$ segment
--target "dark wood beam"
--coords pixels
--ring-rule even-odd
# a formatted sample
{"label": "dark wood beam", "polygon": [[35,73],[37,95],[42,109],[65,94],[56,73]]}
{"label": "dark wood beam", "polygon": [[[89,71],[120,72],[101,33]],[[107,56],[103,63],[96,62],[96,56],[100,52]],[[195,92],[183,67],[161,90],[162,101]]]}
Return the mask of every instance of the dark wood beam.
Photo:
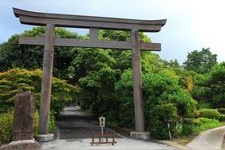
{"label": "dark wood beam", "polygon": [[[78,47],[82,47],[103,48],[120,49],[127,50],[131,50],[132,48],[132,43],[129,41],[106,41],[88,40],[84,40],[65,38],[55,38],[54,41],[54,45],[57,46],[67,46]],[[20,44],[37,45],[44,45],[45,37],[21,37],[19,38],[19,42]],[[161,44],[159,43],[140,43],[140,46],[141,50],[160,51],[161,49]]]}
{"label": "dark wood beam", "polygon": [[161,27],[165,25],[166,21],[166,19],[160,20],[144,20],[130,19],[114,18],[100,17],[86,16],[72,15],[60,14],[44,13],[27,11],[15,8],[13,8],[13,9],[15,16],[19,18],[21,23],[25,24],[36,25],[40,25],[53,24],[56,26],[71,27],[86,28],[90,28],[111,29],[117,29],[126,30],[137,29],[138,31],[149,32],[157,32],[161,30]]}

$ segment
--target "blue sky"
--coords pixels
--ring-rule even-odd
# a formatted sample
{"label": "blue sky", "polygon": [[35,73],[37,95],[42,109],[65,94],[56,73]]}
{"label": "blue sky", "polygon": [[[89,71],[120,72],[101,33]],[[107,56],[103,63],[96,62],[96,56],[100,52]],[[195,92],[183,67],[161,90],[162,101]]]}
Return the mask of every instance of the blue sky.
{"label": "blue sky", "polygon": [[[1,5],[0,8],[0,43],[7,41],[8,38],[15,34],[19,34],[33,26],[22,25],[12,12],[12,7],[33,11],[67,14],[81,15],[98,16],[123,18],[152,20],[157,19],[167,19],[167,23],[160,32],[148,34],[153,42],[160,42],[162,45],[162,51],[158,53],[162,59],[171,60],[177,59],[182,64],[185,60],[188,52],[195,50],[200,50],[203,48],[210,48],[211,52],[218,55],[218,62],[225,61],[225,57],[224,53],[225,49],[225,44],[224,40],[225,32],[225,17],[224,0],[63,0],[40,0],[36,1],[32,0],[0,0]],[[77,30],[78,33],[83,31]]]}

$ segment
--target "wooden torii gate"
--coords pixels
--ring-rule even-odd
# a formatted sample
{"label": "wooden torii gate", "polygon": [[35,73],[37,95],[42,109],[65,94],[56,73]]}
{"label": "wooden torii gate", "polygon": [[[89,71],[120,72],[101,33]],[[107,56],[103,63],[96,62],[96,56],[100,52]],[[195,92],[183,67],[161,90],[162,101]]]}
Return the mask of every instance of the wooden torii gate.
{"label": "wooden torii gate", "polygon": [[[49,117],[50,105],[50,101],[52,81],[53,60],[54,52],[54,46],[63,46],[86,47],[104,48],[121,49],[132,49],[133,94],[134,99],[135,121],[135,128],[136,132],[134,132],[133,137],[140,138],[148,138],[145,136],[144,121],[144,114],[143,105],[142,90],[141,69],[140,54],[140,50],[161,51],[161,43],[144,43],[140,42],[139,36],[139,32],[159,32],[162,26],[166,24],[166,19],[162,20],[142,20],[126,19],[112,18],[100,17],[82,16],[74,15],[54,14],[46,13],[34,12],[13,8],[14,13],[19,19],[22,24],[46,26],[46,32],[44,37],[19,37],[19,44],[40,45],[44,45],[43,72],[42,78],[41,99],[40,111],[39,132],[40,135],[48,135]],[[85,40],[62,38],[55,37],[55,26],[65,27],[88,28],[90,32],[90,39]],[[131,41],[103,41],[98,39],[98,29],[108,29],[127,30],[131,31]]]}

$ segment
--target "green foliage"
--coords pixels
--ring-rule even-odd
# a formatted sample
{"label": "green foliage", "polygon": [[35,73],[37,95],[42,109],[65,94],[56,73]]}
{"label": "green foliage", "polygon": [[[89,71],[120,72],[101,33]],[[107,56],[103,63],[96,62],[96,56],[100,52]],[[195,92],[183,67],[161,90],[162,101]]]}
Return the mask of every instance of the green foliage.
{"label": "green foliage", "polygon": [[[13,113],[13,109],[14,105],[13,104],[15,97],[16,93],[29,90],[33,93],[35,101],[36,111],[34,115],[34,132],[36,136],[38,133],[39,119],[39,115],[37,111],[38,109],[39,111],[40,103],[41,80],[42,71],[38,70],[30,71],[23,69],[12,69],[5,72],[0,72],[0,107],[0,140],[3,142],[8,142],[12,140]],[[49,126],[49,131],[54,131],[56,127],[55,119],[55,115],[60,112],[63,108],[65,103],[72,103],[75,98],[75,94],[78,92],[78,88],[68,84],[63,80],[58,79],[53,77],[52,93],[51,100],[51,112]]]}
{"label": "green foliage", "polygon": [[192,134],[193,132],[194,125],[193,120],[192,118],[186,118],[183,120],[182,131],[182,135],[186,135],[185,136]]}
{"label": "green foliage", "polygon": [[177,108],[179,116],[181,117],[190,116],[195,109],[196,102],[193,100],[191,96],[182,89],[181,88],[178,84],[176,80],[169,78],[168,76],[156,74],[152,74],[148,73],[150,74],[144,74],[143,77],[143,91],[144,97],[146,101],[147,106],[154,107],[155,105],[162,104],[170,102],[175,104]]}
{"label": "green foliage", "polygon": [[225,114],[220,114],[219,122],[220,121],[221,122],[225,122]]}
{"label": "green foliage", "polygon": [[200,117],[201,118],[197,118],[193,120],[194,127],[193,128],[193,133],[200,133],[200,132],[208,130],[222,125],[222,123],[221,123],[216,119],[212,119]]}
{"label": "green foliage", "polygon": [[22,45],[18,44],[19,36],[20,35],[13,35],[8,41],[0,45],[0,71],[5,71],[12,68],[16,68],[18,67],[23,68],[27,68],[31,69],[40,68],[42,65],[43,52],[43,48],[40,46],[32,46]]}
{"label": "green foliage", "polygon": [[225,63],[221,63],[212,67],[209,73],[203,75],[199,75],[199,74],[194,76],[194,83],[193,90],[191,93],[194,99],[196,99],[199,103],[199,108],[214,108],[225,107],[225,93],[225,82],[224,78],[225,74]]}
{"label": "green foliage", "polygon": [[200,117],[202,117],[212,119],[219,119],[220,118],[220,114],[217,110],[213,109],[201,109],[200,111],[199,109]]}
{"label": "green foliage", "polygon": [[195,50],[190,53],[188,53],[187,60],[188,61],[184,62],[184,68],[187,70],[195,71],[195,72],[204,74],[205,73],[209,72],[212,67],[217,64],[217,55],[211,53],[209,48],[202,48],[202,50],[200,51]]}
{"label": "green foliage", "polygon": [[218,112],[221,114],[225,114],[225,108],[218,108]]}
{"label": "green foliage", "polygon": [[13,111],[11,111],[4,113],[0,113],[0,142],[6,143],[7,142],[11,141],[12,139],[12,135],[13,119]]}
{"label": "green foliage", "polygon": [[[198,108],[207,107],[225,107],[224,85],[225,67],[224,62],[216,66],[216,55],[211,54],[209,50],[204,48],[200,51],[194,51],[188,54],[187,60],[184,64],[185,71],[176,60],[168,62],[160,59],[159,55],[147,51],[141,52],[141,59],[143,75],[143,95],[144,101],[146,126],[155,137],[160,138],[168,138],[168,131],[165,125],[165,120],[171,119],[174,120],[171,124],[171,131],[174,137],[179,131],[179,127],[184,117],[197,117],[200,115],[196,109],[197,102],[194,99],[198,100]],[[88,110],[97,116],[104,115],[111,124],[125,127],[134,128],[134,117],[133,88],[131,66],[131,59],[132,55],[131,51],[115,51],[110,49],[88,48],[60,47],[55,47],[54,62],[54,76],[68,80],[69,83],[79,86],[79,94],[77,95],[78,88],[72,86],[61,80],[54,78],[52,90],[51,103],[52,113],[56,114],[63,108],[65,103],[72,103],[75,98],[78,98],[82,108]],[[6,42],[0,45],[0,82],[0,113],[7,112],[13,108],[13,101],[17,92],[25,90],[31,90],[35,97],[36,106],[38,109],[40,104],[41,76],[41,70],[28,71],[21,69],[9,69],[18,67],[22,68],[33,69],[41,68],[43,56],[43,47],[39,46],[34,46],[18,45],[18,39],[19,35],[14,35]],[[99,40],[130,41],[130,32],[117,30],[99,30]],[[62,28],[56,28],[56,36],[60,37],[82,39],[88,38],[88,35],[84,36],[80,36]],[[38,37],[44,34],[45,28],[41,27],[37,27],[25,32],[21,35]],[[183,128],[185,134],[192,132],[189,124],[184,123]],[[140,40],[148,43],[152,41],[141,32],[140,35]],[[158,135],[156,134],[162,127],[162,134]],[[155,124],[151,124],[151,120],[155,120]],[[160,113],[165,111],[167,114]]]}
{"label": "green foliage", "polygon": [[[45,32],[45,28],[43,27],[36,27],[31,30],[26,31],[20,35],[14,35],[6,42],[1,44],[0,47],[0,71],[5,71],[13,68],[17,68],[34,69],[38,69],[42,68],[43,52],[43,46],[26,45],[22,45],[18,44],[19,36],[32,36],[36,37],[43,36]],[[77,53],[75,48],[69,47],[55,47],[54,54],[54,76],[59,77],[65,79],[69,79],[68,73],[68,69],[70,65],[72,60],[73,60]],[[78,35],[78,34],[65,30],[67,29],[61,28],[56,28],[56,37],[70,38],[83,39],[84,37]]]}
{"label": "green foliage", "polygon": [[[41,77],[42,73],[41,70],[27,71],[29,70],[21,69],[12,69],[5,72],[1,72],[0,75],[0,113],[6,112],[13,109],[13,104],[15,97],[16,93],[23,91],[30,91],[33,93],[37,110],[39,109],[40,103],[41,81]],[[71,103],[75,98],[75,94],[77,93],[78,89],[78,88],[68,84],[63,80],[57,79],[58,78],[53,78],[52,92],[51,101],[51,108],[55,113],[56,114],[60,112],[63,108],[65,103]]]}
{"label": "green foliage", "polygon": [[165,61],[166,60],[163,61],[164,65],[170,68],[181,68],[181,67],[178,61],[177,60],[176,58],[175,60]]}
{"label": "green foliage", "polygon": [[212,119],[201,117],[193,119],[191,118],[186,118],[184,121],[182,128],[182,134],[184,135],[188,135],[193,133],[197,134],[203,131],[205,131],[222,125],[222,123],[221,123],[216,119]]}
{"label": "green foliage", "polygon": [[[11,111],[4,113],[0,113],[0,141],[4,143],[8,143],[8,142],[12,141],[13,122],[13,118],[14,112],[12,111]],[[34,114],[34,135],[36,136],[38,135],[39,123],[39,115],[37,111]],[[49,126],[49,130],[50,132],[54,132],[56,128],[55,117],[54,118],[54,113],[51,113],[50,118]]]}
{"label": "green foliage", "polygon": [[99,39],[103,40],[107,40],[122,41],[129,41],[131,36],[129,31],[113,30],[100,30],[99,35]]}
{"label": "green foliage", "polygon": [[[181,121],[184,116],[192,116],[195,109],[196,103],[189,94],[182,90],[177,81],[165,75],[146,73],[143,76],[143,93],[144,101],[146,126],[150,132],[155,138],[164,139],[168,139],[168,133],[167,122],[171,121],[171,131],[174,137],[179,133],[179,129],[175,127],[181,123]],[[119,117],[120,124],[126,127],[134,126],[133,118],[134,116],[133,98],[132,95],[133,91],[132,90],[132,75],[131,70],[126,70],[122,75],[120,80],[115,85],[116,92],[118,97],[121,101],[121,107],[117,107],[122,114]]]}
{"label": "green foliage", "polygon": [[[133,118],[127,117],[127,114],[133,116],[133,112],[130,114],[130,112],[124,113],[127,108],[131,106],[131,109],[133,109],[133,100],[129,103],[118,97],[113,85],[120,80],[120,77],[124,70],[131,68],[131,51],[115,51],[108,49],[107,50],[86,48],[84,49],[77,49],[77,55],[73,60],[69,69],[70,73],[69,76],[71,77],[70,82],[77,83],[81,89],[79,95],[79,99],[81,103],[81,106],[83,109],[87,109],[91,112],[96,116],[103,115],[107,117],[109,121],[114,124],[118,124],[121,126],[130,124],[128,125],[132,128]],[[120,41],[125,40],[126,41],[130,39],[130,34],[129,32],[109,30],[101,30],[99,34],[99,39]],[[141,32],[141,40],[147,42],[151,42],[144,36]],[[151,53],[144,54],[143,52],[143,56],[151,55]],[[121,107],[121,110],[115,111],[115,110]],[[130,122],[125,120],[128,118]]]}
{"label": "green foliage", "polygon": [[39,115],[38,111],[35,111],[34,114],[34,136],[37,136],[39,131]]}
{"label": "green foliage", "polygon": [[[53,111],[52,110],[50,114],[49,125],[49,132],[52,133],[56,130],[56,119]],[[34,136],[37,136],[38,135],[39,127],[39,118],[40,116],[38,112],[36,111],[34,114]]]}
{"label": "green foliage", "polygon": [[215,108],[221,107],[225,107],[225,78],[224,80],[225,72],[225,63],[221,63],[221,64],[214,66],[209,74],[208,80],[206,84],[207,87],[209,87],[207,98],[209,103]]}
{"label": "green foliage", "polygon": [[193,113],[193,117],[196,118],[200,117],[200,112],[197,110],[196,109]]}
{"label": "green foliage", "polygon": [[[178,130],[176,128],[180,120],[178,115],[177,108],[174,104],[170,103],[168,103],[166,104],[156,105],[154,109],[151,111],[150,109],[150,120],[147,120],[150,122],[147,122],[147,128],[150,132],[151,130],[151,134],[154,138],[161,139],[169,139],[169,132],[170,130],[171,134],[173,137],[177,135],[178,134]],[[169,128],[168,126],[169,123]]]}
{"label": "green foliage", "polygon": [[[107,116],[118,115],[113,111],[117,108],[117,103],[114,97],[113,90],[114,92],[114,84],[119,73],[115,68],[114,70],[115,59],[109,55],[109,51],[100,49],[94,49],[96,50],[88,49],[84,50],[86,51],[80,50],[77,56],[72,63],[70,70],[73,75],[73,82],[77,82],[81,89],[79,94],[79,98],[81,101],[81,107],[85,109],[89,109],[94,115],[98,116],[104,114]],[[110,113],[114,113],[110,115]]]}
{"label": "green foliage", "polygon": [[115,88],[117,95],[117,99],[119,100],[120,104],[118,108],[117,109],[119,112],[118,120],[121,127],[127,127],[132,129],[133,127],[134,129],[134,118],[133,120],[134,115],[134,111],[133,94],[133,90],[132,86],[133,84],[131,79],[132,75],[131,70],[125,70],[123,74],[121,75],[121,79],[116,83],[115,84]]}

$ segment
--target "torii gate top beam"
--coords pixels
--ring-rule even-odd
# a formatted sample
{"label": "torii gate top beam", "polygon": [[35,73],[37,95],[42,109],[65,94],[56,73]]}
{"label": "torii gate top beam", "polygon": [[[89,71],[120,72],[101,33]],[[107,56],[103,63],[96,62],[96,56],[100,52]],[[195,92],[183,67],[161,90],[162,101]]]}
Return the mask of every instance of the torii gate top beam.
{"label": "torii gate top beam", "polygon": [[[143,31],[150,32],[156,32],[160,31],[162,26],[166,24],[166,19],[162,20],[140,20],[128,19],[112,18],[100,17],[82,16],[76,15],[54,14],[46,13],[34,12],[13,8],[15,16],[19,18],[21,23],[25,24],[34,25],[42,25],[47,26],[45,25],[51,24],[55,26],[71,27],[86,28],[90,29],[90,40],[84,40],[64,38],[54,37],[54,46],[65,46],[88,47],[105,48],[122,49],[132,49],[132,45],[130,41],[102,41],[98,39],[98,29],[110,29]],[[44,45],[45,37],[19,37],[19,44],[40,45]],[[148,50],[157,51],[161,50],[161,43],[144,43],[140,42],[140,49],[144,50]]]}
{"label": "torii gate top beam", "polygon": [[27,11],[15,8],[13,8],[14,13],[16,17],[19,17],[21,23],[25,24],[34,25],[40,25],[53,24],[56,26],[70,27],[87,28],[94,28],[111,29],[115,29],[130,30],[135,29],[142,32],[158,32],[160,31],[162,26],[166,24],[166,19],[160,20],[145,20],[125,19],[116,18],[96,17],[89,16],[71,15],[60,14],[44,13]]}

